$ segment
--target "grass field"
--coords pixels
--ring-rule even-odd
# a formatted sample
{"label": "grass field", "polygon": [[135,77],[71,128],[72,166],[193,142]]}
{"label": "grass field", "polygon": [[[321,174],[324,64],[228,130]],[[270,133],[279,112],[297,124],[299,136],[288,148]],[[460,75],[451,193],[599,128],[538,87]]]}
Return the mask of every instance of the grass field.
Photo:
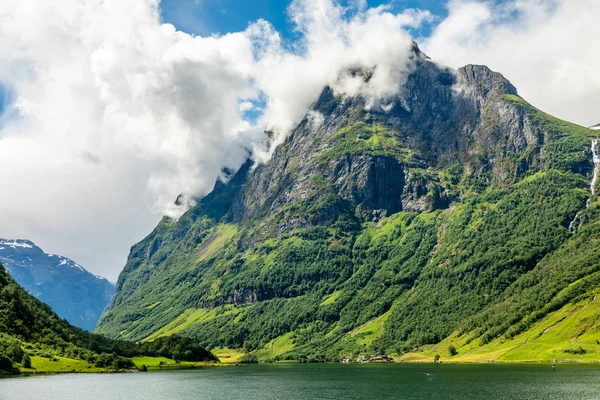
{"label": "grass field", "polygon": [[197,260],[199,262],[208,259],[214,255],[220,250],[224,247],[227,242],[233,238],[237,232],[237,224],[222,224],[224,225],[219,225],[215,228],[215,232],[202,244],[199,250],[199,256]]}
{"label": "grass field", "polygon": [[292,340],[293,333],[288,333],[274,339],[268,343],[263,348],[253,352],[251,354],[255,356],[260,360],[267,359],[271,359],[293,349],[294,347]]}
{"label": "grass field", "polygon": [[68,373],[66,372],[92,373],[105,372],[107,369],[94,367],[94,365],[82,360],[78,360],[61,357],[56,357],[52,360],[44,357],[32,356],[31,359],[32,368],[21,368],[21,373]]}
{"label": "grass field", "polygon": [[319,305],[329,305],[335,303],[335,302],[339,297],[342,293],[341,291],[335,291],[324,299],[322,303]]}
{"label": "grass field", "polygon": [[240,349],[218,348],[212,350],[212,353],[218,357],[221,362],[229,364],[238,362],[240,358],[246,354]]}
{"label": "grass field", "polygon": [[[138,368],[144,365],[150,370],[182,369],[187,368],[207,367],[211,367],[222,366],[223,364],[215,362],[194,362],[182,361],[177,363],[172,359],[161,357],[152,357],[140,356],[131,358],[131,359],[135,364]],[[161,366],[160,362],[167,363],[162,365]]]}
{"label": "grass field", "polygon": [[[115,372],[111,369],[94,367],[94,364],[88,363],[87,361],[71,359],[63,357],[55,357],[53,359],[35,356],[31,356],[32,368],[20,368],[21,372],[27,374],[65,373],[94,373]],[[149,357],[141,356],[130,358],[138,368],[145,364],[149,370],[189,368],[208,367],[222,366],[224,364],[212,362],[187,362],[185,361],[178,363],[171,359],[160,357]],[[160,365],[161,362],[166,362],[166,365]]]}
{"label": "grass field", "polygon": [[382,315],[370,321],[350,332],[350,335],[355,338],[356,342],[361,345],[369,345],[377,338],[383,333],[385,321],[386,321],[390,314],[390,310]]}
{"label": "grass field", "polygon": [[174,320],[143,340],[141,341],[150,341],[163,336],[169,336],[180,332],[191,325],[208,321],[214,318],[218,315],[224,315],[233,314],[237,312],[234,306],[228,305],[215,308],[209,311],[205,309],[195,309],[191,308],[186,310]]}

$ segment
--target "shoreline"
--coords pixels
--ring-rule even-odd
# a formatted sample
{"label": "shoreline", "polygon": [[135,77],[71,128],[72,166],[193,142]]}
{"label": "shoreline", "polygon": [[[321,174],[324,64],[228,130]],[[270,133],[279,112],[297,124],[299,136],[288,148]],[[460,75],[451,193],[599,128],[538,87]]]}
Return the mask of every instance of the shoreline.
{"label": "shoreline", "polygon": [[[176,363],[172,360],[166,361],[168,359],[162,358],[138,357],[133,358],[135,366],[132,368],[115,370],[110,368],[103,368],[97,367],[92,364],[88,364],[81,360],[67,359],[61,357],[57,357],[57,364],[49,363],[41,363],[39,358],[34,360],[33,368],[21,368],[18,373],[8,373],[1,376],[30,376],[43,375],[66,374],[99,374],[132,373],[154,371],[185,370],[194,369],[224,367],[229,367],[230,365],[220,362],[214,362],[202,361],[192,362],[184,361],[180,363]],[[159,364],[162,362],[167,362],[167,364]]]}
{"label": "shoreline", "polygon": [[401,360],[389,362],[350,362],[346,363],[334,362],[303,363],[292,360],[287,360],[275,362],[241,363],[230,363],[224,362],[182,365],[158,366],[148,366],[146,371],[141,371],[141,364],[137,369],[117,370],[95,369],[96,368],[82,369],[75,369],[67,371],[63,370],[27,370],[14,374],[6,374],[0,375],[0,379],[9,377],[28,376],[60,375],[67,374],[119,374],[152,372],[185,370],[190,370],[208,368],[239,367],[250,365],[280,365],[299,364],[364,365],[412,365],[438,364],[443,365],[488,365],[492,364],[497,365],[545,365],[549,366],[558,364],[565,365],[600,366],[600,360],[593,361],[572,359],[570,360],[556,360],[552,361],[544,360],[504,361],[493,360],[485,361],[469,361],[465,360],[453,361],[448,361],[444,360],[436,362],[432,360],[413,360]]}
{"label": "shoreline", "polygon": [[231,367],[235,364],[217,363],[215,364],[178,366],[164,367],[159,368],[155,367],[148,367],[147,371],[143,371],[139,369],[115,370],[84,370],[58,371],[30,371],[32,370],[21,371],[15,374],[8,374],[0,375],[0,379],[3,377],[30,376],[55,375],[72,374],[116,374],[139,373],[164,371],[179,370],[188,370],[208,368]]}

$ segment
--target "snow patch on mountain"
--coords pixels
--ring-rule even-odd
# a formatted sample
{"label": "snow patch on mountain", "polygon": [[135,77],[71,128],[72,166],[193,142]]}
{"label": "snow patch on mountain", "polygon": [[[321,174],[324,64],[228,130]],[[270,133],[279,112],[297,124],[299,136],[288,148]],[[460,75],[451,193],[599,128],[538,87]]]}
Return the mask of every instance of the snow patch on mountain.
{"label": "snow patch on mountain", "polygon": [[[0,245],[6,246],[14,248],[20,247],[21,248],[28,248],[30,249],[34,247],[33,243],[25,240],[12,240],[12,241],[0,239]],[[0,250],[4,249],[4,247],[3,246]]]}

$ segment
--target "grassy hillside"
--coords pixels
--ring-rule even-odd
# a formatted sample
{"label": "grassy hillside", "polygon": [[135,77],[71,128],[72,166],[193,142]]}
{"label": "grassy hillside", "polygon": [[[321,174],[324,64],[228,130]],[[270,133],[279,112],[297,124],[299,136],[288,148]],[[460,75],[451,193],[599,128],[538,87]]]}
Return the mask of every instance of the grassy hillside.
{"label": "grassy hillside", "polygon": [[111,371],[136,368],[138,359],[132,357],[141,355],[153,359],[160,357],[175,358],[184,362],[179,365],[191,365],[200,363],[217,361],[216,357],[198,345],[194,340],[174,335],[143,344],[109,339],[72,326],[65,320],[59,318],[49,307],[26,292],[10,277],[0,263],[0,373],[81,372]]}

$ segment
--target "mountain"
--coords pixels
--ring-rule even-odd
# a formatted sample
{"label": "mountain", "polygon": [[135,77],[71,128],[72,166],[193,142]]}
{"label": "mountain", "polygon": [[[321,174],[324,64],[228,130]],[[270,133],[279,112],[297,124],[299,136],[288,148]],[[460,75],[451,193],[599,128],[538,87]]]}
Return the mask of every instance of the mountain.
{"label": "mountain", "polygon": [[596,124],[598,125],[591,126],[590,129],[595,130],[600,130],[600,124]]}
{"label": "mountain", "polygon": [[173,336],[142,344],[108,339],[102,336],[93,334],[73,326],[53,312],[50,307],[28,293],[13,280],[4,267],[0,263],[0,375],[4,373],[18,373],[22,367],[29,372],[100,372],[110,369],[118,370],[135,368],[135,363],[130,359],[124,357],[145,356],[143,362],[151,361],[150,357],[170,357],[190,361],[217,361],[216,357],[196,344],[192,339]]}
{"label": "mountain", "polygon": [[[95,330],[112,337],[146,341],[176,333],[195,338],[218,353],[236,351],[264,359],[335,360],[341,357],[385,353],[409,360],[432,359],[437,352],[443,359],[471,361],[500,360],[600,359],[600,224],[592,141],[598,133],[553,117],[528,104],[506,78],[484,66],[470,65],[454,70],[431,60],[414,45],[413,71],[395,98],[376,104],[362,96],[340,96],[327,86],[309,112],[266,164],[254,165],[249,161],[226,182],[217,182],[213,191],[176,221],[165,217],[147,238],[134,245],[118,281],[115,295]],[[367,83],[371,74],[358,71]]]}
{"label": "mountain", "polygon": [[91,331],[95,328],[96,324],[102,313],[110,301],[114,292],[114,285],[104,278],[92,274],[75,262],[65,257],[45,253],[31,241],[25,240],[14,240],[0,239],[0,262],[4,264],[13,278],[29,292],[37,298],[51,306],[54,311],[61,317],[66,319],[75,326]]}

